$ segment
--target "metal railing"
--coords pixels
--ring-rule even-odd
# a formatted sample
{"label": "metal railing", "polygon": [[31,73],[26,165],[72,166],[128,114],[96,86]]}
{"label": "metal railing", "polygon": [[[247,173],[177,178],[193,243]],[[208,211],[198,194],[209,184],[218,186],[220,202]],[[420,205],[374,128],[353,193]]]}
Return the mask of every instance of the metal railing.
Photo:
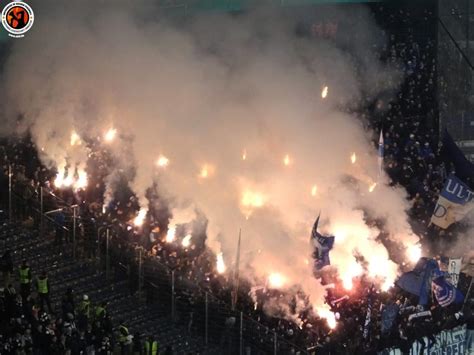
{"label": "metal railing", "polygon": [[[149,255],[143,247],[130,244],[120,237],[116,226],[105,221],[93,220],[81,217],[80,207],[66,202],[53,192],[43,187],[31,185],[29,181],[15,180],[15,171],[10,167],[8,171],[8,215],[10,220],[31,224],[33,228],[38,228],[43,237],[55,238],[58,245],[70,253],[75,259],[87,257],[94,259],[99,270],[105,271],[108,282],[112,282],[113,275],[128,279],[132,293],[136,293],[143,298],[144,302],[160,309],[164,315],[168,315],[173,324],[186,330],[189,334],[202,337],[204,345],[214,348],[219,347],[223,353],[232,354],[307,354],[308,352],[280,336],[276,331],[252,319],[241,311],[231,309],[230,304],[218,298],[177,270]],[[59,222],[54,216],[59,213],[64,214],[64,222]],[[89,230],[85,231],[85,222],[89,223]],[[92,241],[92,247],[86,245]]]}

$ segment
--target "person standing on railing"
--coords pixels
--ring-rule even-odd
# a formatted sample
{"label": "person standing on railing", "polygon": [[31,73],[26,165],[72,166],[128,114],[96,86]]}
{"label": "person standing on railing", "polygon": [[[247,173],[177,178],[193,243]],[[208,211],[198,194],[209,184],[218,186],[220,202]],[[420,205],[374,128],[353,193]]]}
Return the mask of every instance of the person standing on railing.
{"label": "person standing on railing", "polygon": [[20,285],[20,292],[23,302],[24,303],[25,303],[30,294],[31,290],[31,286],[32,276],[30,268],[27,263],[26,259],[23,259],[22,263],[19,269]]}
{"label": "person standing on railing", "polygon": [[42,309],[45,310],[44,305],[46,304],[50,313],[53,313],[53,311],[50,300],[50,286],[49,281],[47,275],[45,271],[43,271],[37,280],[37,288],[40,304]]}

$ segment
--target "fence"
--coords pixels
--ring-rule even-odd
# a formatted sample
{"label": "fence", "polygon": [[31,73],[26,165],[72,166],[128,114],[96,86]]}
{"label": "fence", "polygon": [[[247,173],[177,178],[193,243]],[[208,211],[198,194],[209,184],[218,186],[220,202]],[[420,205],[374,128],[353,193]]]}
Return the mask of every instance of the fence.
{"label": "fence", "polygon": [[38,229],[44,238],[54,238],[61,251],[68,253],[75,259],[89,258],[95,262],[99,270],[105,271],[108,282],[112,282],[112,276],[129,279],[131,293],[136,293],[147,303],[159,309],[163,315],[168,316],[174,325],[183,328],[190,334],[202,336],[205,344],[211,348],[218,348],[225,354],[308,354],[306,350],[295,345],[278,335],[276,331],[250,318],[242,312],[231,309],[228,303],[214,296],[209,290],[194,282],[178,271],[148,255],[144,248],[127,242],[122,236],[123,230],[105,220],[99,221],[84,215],[83,206],[72,204],[73,198],[66,201],[55,194],[53,190],[22,178],[21,174],[15,174],[15,169],[9,165],[7,181],[8,189],[2,186],[3,191],[8,191],[8,199],[2,194],[3,208],[7,209],[9,219]]}

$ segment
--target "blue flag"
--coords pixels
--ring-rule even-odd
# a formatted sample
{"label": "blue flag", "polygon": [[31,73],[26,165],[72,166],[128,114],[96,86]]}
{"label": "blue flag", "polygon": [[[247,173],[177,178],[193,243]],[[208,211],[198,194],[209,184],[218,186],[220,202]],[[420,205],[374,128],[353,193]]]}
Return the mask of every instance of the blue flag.
{"label": "blue flag", "polygon": [[400,308],[396,303],[390,303],[392,304],[385,305],[382,310],[381,317],[381,330],[382,334],[386,334],[390,333],[390,332],[396,323]]}
{"label": "blue flag", "polygon": [[444,133],[442,142],[443,146],[441,150],[441,155],[446,165],[447,164],[452,163],[456,172],[456,176],[460,179],[465,183],[469,185],[474,182],[474,164],[470,162],[456,144],[453,139],[450,135],[446,129]]}
{"label": "blue flag", "polygon": [[464,298],[463,294],[456,288],[450,283],[446,280],[443,273],[432,279],[432,289],[436,300],[441,307],[446,307],[452,304],[458,304],[463,302]]}
{"label": "blue flag", "polygon": [[315,249],[313,255],[315,259],[315,265],[316,269],[320,270],[325,266],[330,264],[329,251],[333,248],[335,237],[333,236],[324,236],[317,231],[318,226],[320,217],[319,214],[313,226],[311,235],[311,239],[314,245]]}
{"label": "blue flag", "polygon": [[413,270],[409,272],[404,273],[396,282],[399,287],[408,292],[419,297],[419,305],[425,306],[428,304],[429,296],[431,288],[430,285],[432,275],[435,270],[439,270],[437,262],[433,259],[421,258]]}

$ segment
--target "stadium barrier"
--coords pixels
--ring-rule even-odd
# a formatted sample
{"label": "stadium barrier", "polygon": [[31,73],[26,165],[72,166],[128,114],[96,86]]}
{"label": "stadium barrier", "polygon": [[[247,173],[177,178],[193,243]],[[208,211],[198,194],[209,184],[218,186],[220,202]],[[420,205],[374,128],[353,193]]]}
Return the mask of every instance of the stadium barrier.
{"label": "stadium barrier", "polygon": [[[115,226],[84,218],[78,211],[78,206],[63,200],[48,188],[34,185],[28,180],[15,173],[15,168],[9,165],[8,176],[8,198],[3,204],[3,208],[7,209],[9,219],[38,229],[43,238],[56,238],[57,232],[62,231],[62,242],[58,247],[58,252],[65,253],[76,259],[85,259],[88,254],[85,240],[94,240],[93,259],[99,270],[105,271],[108,283],[118,278],[128,278],[131,292],[143,297],[143,301],[158,307],[176,325],[184,326],[188,333],[202,336],[206,344],[213,348],[217,345],[226,354],[310,354],[306,349],[301,348],[280,336],[277,331],[254,320],[238,310],[232,310],[228,303],[214,296],[208,291],[169,266],[146,256],[146,251],[141,247],[132,246],[121,238]],[[58,224],[54,217],[60,210],[64,215],[64,223]]]}

